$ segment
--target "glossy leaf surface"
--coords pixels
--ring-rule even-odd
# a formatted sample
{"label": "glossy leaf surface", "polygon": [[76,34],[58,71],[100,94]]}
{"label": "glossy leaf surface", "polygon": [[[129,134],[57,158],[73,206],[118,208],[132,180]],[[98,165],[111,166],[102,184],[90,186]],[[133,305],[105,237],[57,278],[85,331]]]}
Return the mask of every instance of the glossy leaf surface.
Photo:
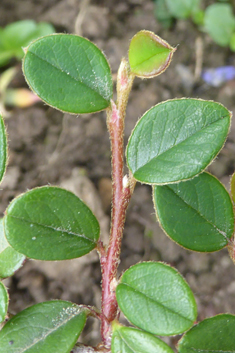
{"label": "glossy leaf surface", "polygon": [[112,79],[109,65],[103,53],[92,43],[86,39],[75,35],[59,34],[57,35],[52,35],[41,38],[31,44],[27,49],[23,64],[23,70],[27,81],[32,90],[44,101],[48,104],[60,110],[67,112],[76,114],[83,113],[90,113],[102,110],[109,106],[112,95]]}
{"label": "glossy leaf surface", "polygon": [[0,323],[3,322],[6,316],[8,307],[8,300],[9,300],[7,291],[5,287],[1,281],[0,283]]}
{"label": "glossy leaf surface", "polygon": [[235,18],[233,14],[232,5],[228,4],[217,3],[207,7],[205,11],[204,24],[205,30],[211,37],[216,43],[222,46],[226,46],[230,44],[230,42],[232,35],[235,30]]}
{"label": "glossy leaf surface", "polygon": [[76,342],[86,322],[86,312],[80,307],[67,301],[51,301],[34,305],[22,311],[7,322],[7,323],[0,332],[0,353],[46,353],[50,352],[63,353],[69,353]]}
{"label": "glossy leaf surface", "polygon": [[1,219],[0,222],[0,278],[5,278],[10,276],[14,274],[14,272],[18,270],[21,266],[25,258],[25,256],[19,253],[12,248],[7,241],[5,237],[3,226],[3,219]]}
{"label": "glossy leaf surface", "polygon": [[196,303],[192,292],[188,285],[178,272],[170,266],[157,262],[145,262],[133,266],[124,273],[116,289],[117,302],[121,310],[129,321],[136,326],[150,333],[158,335],[173,335],[181,333],[190,328],[195,320],[197,315]]}
{"label": "glossy leaf surface", "polygon": [[129,49],[129,60],[131,72],[137,76],[144,78],[157,76],[161,73],[166,70],[170,63],[174,50],[170,45],[152,32],[144,30],[139,32],[132,38]]}
{"label": "glossy leaf surface", "polygon": [[207,319],[206,319],[199,323],[186,333],[180,341],[178,347],[180,353],[186,353],[193,352],[197,353],[204,352],[208,352],[215,353],[220,352],[222,353],[235,352],[235,341],[234,337],[235,327],[235,316],[230,314],[221,314]]}
{"label": "glossy leaf surface", "polygon": [[215,102],[184,98],[180,99],[170,100],[159,104],[150,109],[139,121],[133,131],[128,143],[127,150],[127,159],[128,165],[134,176],[138,181],[151,184],[164,184],[188,179],[202,172],[211,162],[216,156],[222,147],[224,143],[230,127],[230,112],[220,104]]}
{"label": "glossy leaf surface", "polygon": [[234,219],[232,202],[228,193],[222,184],[214,177],[207,173],[203,173],[198,176],[190,180],[176,184],[172,184],[161,186],[156,186],[153,188],[154,202],[158,219],[164,231],[176,242],[186,248],[197,251],[206,252],[218,251],[228,244],[229,239],[232,237],[234,228]]}
{"label": "glossy leaf surface", "polygon": [[0,113],[0,181],[1,181],[4,175],[6,169],[7,159],[7,143],[6,132],[4,122],[2,117]]}
{"label": "glossy leaf surface", "polygon": [[112,340],[111,349],[112,353],[155,353],[153,352],[162,353],[173,353],[173,350],[164,342],[158,338],[149,333],[133,328],[120,326],[112,333]]}
{"label": "glossy leaf surface", "polygon": [[45,186],[47,187],[37,188],[25,193],[12,201],[7,210],[4,220],[5,233],[8,241],[13,248],[28,257],[41,260],[61,260],[70,259],[82,256],[88,253],[95,248],[99,235],[99,225],[97,220],[91,211],[79,198],[69,191],[56,187]]}

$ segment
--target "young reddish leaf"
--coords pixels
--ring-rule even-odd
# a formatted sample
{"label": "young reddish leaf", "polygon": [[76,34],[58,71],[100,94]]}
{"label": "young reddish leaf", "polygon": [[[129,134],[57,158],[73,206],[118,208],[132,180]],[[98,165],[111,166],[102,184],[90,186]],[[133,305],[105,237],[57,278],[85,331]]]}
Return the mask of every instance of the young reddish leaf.
{"label": "young reddish leaf", "polygon": [[21,195],[12,201],[7,210],[4,219],[4,225],[6,237],[11,246],[16,250],[28,257],[41,260],[63,260],[75,258],[85,255],[95,248],[99,237],[100,230],[98,222],[96,218],[91,211],[79,198],[69,191],[56,187],[45,186],[40,188],[33,189]]}
{"label": "young reddish leaf", "polygon": [[161,353],[173,353],[173,350],[164,342],[158,338],[151,334],[134,328],[121,326],[122,325],[115,325],[113,335],[112,333],[111,353],[155,353],[153,352]]}
{"label": "young reddish leaf", "polygon": [[198,353],[205,352],[216,353],[220,352],[222,353],[235,352],[235,340],[234,336],[235,328],[235,316],[230,314],[221,314],[204,320],[195,326],[187,332],[185,334],[180,341],[178,347],[179,353],[186,353],[193,352]]}
{"label": "young reddish leaf", "polygon": [[136,76],[143,78],[150,78],[158,75],[165,71],[169,65],[171,61],[175,49],[171,47],[168,43],[152,32],[144,30],[139,32],[132,38],[129,49],[129,60],[131,71]]}
{"label": "young reddish leaf", "polygon": [[54,34],[39,39],[30,44],[27,48],[23,63],[23,70],[27,81],[32,90],[44,101],[48,104],[60,110],[75,114],[96,112],[107,108],[110,104],[110,100],[112,96],[112,78],[109,65],[104,55],[101,50],[88,40],[84,38],[74,35],[62,34]]}
{"label": "young reddish leaf", "polygon": [[232,202],[227,191],[221,183],[214,177],[207,173],[203,173],[193,179],[175,184],[171,184],[162,186],[155,186],[153,189],[153,198],[158,219],[163,229],[170,238],[187,249],[203,252],[211,252],[219,250],[226,246],[233,234],[234,228],[234,219]]}
{"label": "young reddish leaf", "polygon": [[136,326],[150,333],[163,336],[174,335],[182,333],[191,327],[196,319],[197,313],[196,303],[192,291],[186,282],[182,277],[174,268],[159,262],[145,262],[133,266],[124,273],[116,289],[116,295],[118,304],[121,310],[129,321]]}
{"label": "young reddish leaf", "polygon": [[0,332],[0,353],[47,353],[51,352],[60,353],[69,353],[73,347],[85,325],[87,313],[83,308],[69,302],[58,300],[37,304],[22,311],[8,321]]}

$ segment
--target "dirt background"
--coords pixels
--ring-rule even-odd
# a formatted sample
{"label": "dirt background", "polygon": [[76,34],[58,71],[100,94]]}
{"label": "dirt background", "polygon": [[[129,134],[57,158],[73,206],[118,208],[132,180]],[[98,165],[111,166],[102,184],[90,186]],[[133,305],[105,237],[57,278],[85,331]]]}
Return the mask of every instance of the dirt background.
{"label": "dirt background", "polygon": [[[137,31],[144,29],[153,31],[169,42],[173,46],[178,46],[171,65],[164,74],[154,79],[146,80],[135,79],[127,111],[125,134],[126,141],[137,120],[150,107],[161,101],[176,97],[188,96],[214,100],[223,103],[230,111],[235,111],[235,80],[227,82],[218,88],[209,87],[200,78],[195,80],[195,67],[199,64],[201,42],[203,46],[203,68],[227,65],[235,65],[235,54],[214,44],[210,38],[196,29],[190,21],[177,21],[171,30],[164,30],[154,17],[153,10],[153,2],[149,0],[129,0],[125,1],[93,0],[89,1],[69,0],[0,0],[0,26],[22,19],[32,19],[51,22],[58,32],[80,34],[95,42],[104,52],[108,58],[115,77],[121,58],[126,55],[130,40]],[[0,213],[4,211],[10,201],[19,194],[34,187],[48,184],[61,185],[73,191],[89,204],[101,222],[103,238],[107,240],[109,226],[111,190],[109,141],[104,113],[74,117],[60,112],[39,103],[33,107],[25,109],[14,109],[6,122],[9,140],[9,158],[8,169],[1,187],[0,198]],[[128,211],[121,257],[120,272],[138,261],[149,260],[165,261],[176,267],[184,276],[193,290],[198,304],[198,320],[224,312],[235,313],[235,270],[226,250],[211,254],[201,254],[187,251],[175,244],[164,235],[156,222],[151,197],[151,187],[138,184],[135,191]],[[84,258],[56,263],[36,261],[29,261],[11,278],[4,281],[10,292],[10,311],[14,314],[32,304],[56,298],[81,303],[100,306],[100,269],[97,255],[93,252]],[[235,124],[233,124],[225,147],[209,170],[229,188],[229,177],[235,169]],[[82,337],[83,342],[94,344],[99,340],[98,323],[90,319]],[[12,83],[12,87],[27,87],[19,68],[19,73]],[[177,338],[166,340],[172,344]]]}

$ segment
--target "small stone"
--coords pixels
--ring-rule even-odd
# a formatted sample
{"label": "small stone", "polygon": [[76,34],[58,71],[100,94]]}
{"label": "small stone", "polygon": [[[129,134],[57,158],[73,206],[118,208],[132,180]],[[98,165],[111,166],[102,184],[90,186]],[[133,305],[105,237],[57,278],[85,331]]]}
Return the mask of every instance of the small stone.
{"label": "small stone", "polygon": [[220,261],[221,266],[225,269],[231,266],[231,261],[230,257],[226,256],[223,256]]}
{"label": "small stone", "polygon": [[231,294],[235,294],[235,281],[232,281],[227,288],[227,292]]}
{"label": "small stone", "polygon": [[104,177],[100,179],[98,183],[98,189],[103,207],[105,212],[108,212],[110,209],[112,197],[112,182],[110,178],[106,178]]}
{"label": "small stone", "polygon": [[125,228],[126,236],[124,236],[124,242],[127,247],[132,251],[138,253],[139,253],[143,252],[144,248],[144,236],[139,226],[137,225],[132,225],[130,226]]}
{"label": "small stone", "polygon": [[188,259],[188,266],[191,271],[195,273],[198,273],[203,271],[207,271],[209,268],[209,263],[210,259],[208,254],[194,253],[190,253]]}
{"label": "small stone", "polygon": [[82,24],[81,29],[82,27],[82,34],[84,37],[93,38],[106,38],[108,32],[109,26],[109,20],[108,15],[109,13],[108,8],[99,6],[88,6],[85,17]]}

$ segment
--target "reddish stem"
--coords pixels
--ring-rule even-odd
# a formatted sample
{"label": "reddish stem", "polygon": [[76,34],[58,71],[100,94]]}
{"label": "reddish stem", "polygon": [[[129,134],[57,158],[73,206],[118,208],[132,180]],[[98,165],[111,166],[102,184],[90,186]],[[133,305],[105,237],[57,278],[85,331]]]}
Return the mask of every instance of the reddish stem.
{"label": "reddish stem", "polygon": [[126,179],[126,185],[123,185],[123,141],[124,121],[127,101],[134,77],[129,74],[129,66],[125,59],[123,59],[118,73],[117,84],[117,106],[112,100],[111,107],[107,112],[108,118],[107,122],[110,135],[112,158],[112,178],[113,184],[111,228],[110,239],[107,253],[100,254],[100,258],[102,274],[102,296],[101,319],[101,333],[104,346],[109,349],[111,344],[111,323],[117,316],[118,305],[116,299],[115,291],[117,280],[117,270],[119,262],[122,237],[127,208],[134,188],[135,183],[132,177]]}
{"label": "reddish stem", "polygon": [[107,254],[106,260],[103,267],[102,296],[102,316],[101,314],[102,325],[101,330],[102,334],[102,338],[106,346],[110,346],[110,338],[111,328],[110,323],[116,318],[117,314],[118,305],[117,304],[115,292],[116,284],[117,269],[119,264],[120,251],[124,224],[125,220],[126,210],[130,200],[132,193],[129,186],[123,190],[123,191],[118,209],[116,211],[116,216],[112,225],[111,234],[111,238],[110,243]]}
{"label": "reddish stem", "polygon": [[122,186],[123,178],[123,140],[124,120],[120,115],[116,105],[112,101],[112,108],[111,115],[108,119],[108,127],[110,135],[111,146],[112,156],[112,183],[113,181],[112,188],[113,192],[112,197],[112,219],[115,219],[115,213],[121,198],[123,185]]}

